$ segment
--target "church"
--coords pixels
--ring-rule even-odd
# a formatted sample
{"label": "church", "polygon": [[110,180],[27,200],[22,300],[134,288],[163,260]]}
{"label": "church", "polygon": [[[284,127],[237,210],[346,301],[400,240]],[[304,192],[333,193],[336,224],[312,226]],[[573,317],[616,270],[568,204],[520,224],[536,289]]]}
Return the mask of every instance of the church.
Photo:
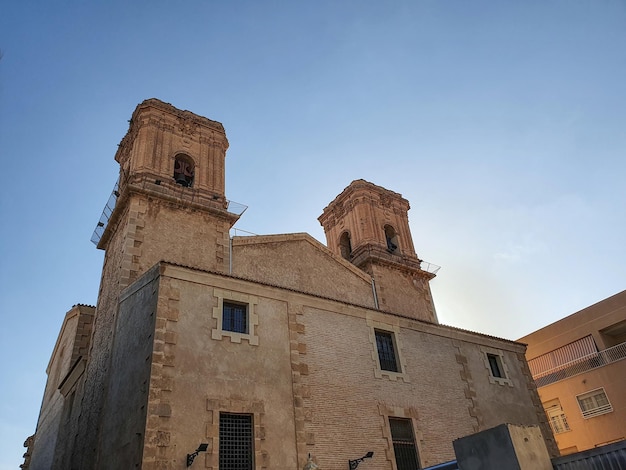
{"label": "church", "polygon": [[454,459],[453,440],[505,423],[539,426],[551,455],[559,455],[525,358],[524,344],[439,324],[429,285],[437,270],[417,256],[408,224],[409,202],[397,193],[363,180],[354,180],[318,216],[326,235],[326,246],[305,233],[231,237],[231,230],[243,209],[225,198],[225,161],[228,141],[222,124],[152,98],[137,105],[115,157],[120,168],[118,181],[92,239],[105,254],[97,306],[76,304],[66,315],[47,370],[48,378],[37,426],[24,469],[198,469],[241,470],[318,468],[328,470],[351,468],[397,470],[421,469]]}

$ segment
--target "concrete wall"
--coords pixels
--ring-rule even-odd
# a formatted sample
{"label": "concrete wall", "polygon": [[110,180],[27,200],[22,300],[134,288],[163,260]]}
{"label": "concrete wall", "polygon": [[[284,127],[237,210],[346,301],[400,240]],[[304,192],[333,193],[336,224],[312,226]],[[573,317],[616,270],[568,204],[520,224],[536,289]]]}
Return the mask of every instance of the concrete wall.
{"label": "concrete wall", "polygon": [[552,464],[539,428],[534,426],[520,426],[508,424],[502,424],[493,428],[456,440],[454,445],[458,466],[464,470],[552,470]]}

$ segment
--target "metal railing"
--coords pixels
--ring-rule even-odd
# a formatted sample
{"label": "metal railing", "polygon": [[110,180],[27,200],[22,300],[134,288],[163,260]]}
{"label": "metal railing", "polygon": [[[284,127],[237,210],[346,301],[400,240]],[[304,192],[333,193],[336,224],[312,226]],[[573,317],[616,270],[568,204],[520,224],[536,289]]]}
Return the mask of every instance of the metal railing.
{"label": "metal railing", "polygon": [[[115,207],[120,193],[120,182],[119,177],[115,184],[112,192],[103,210],[102,214],[92,235],[91,241],[97,246],[100,241]],[[248,206],[230,200],[226,200],[226,208],[227,212],[240,216],[245,212]],[[180,189],[184,192],[184,188],[181,185]],[[193,195],[192,193],[190,201],[193,201]],[[182,198],[183,193],[179,194]]]}
{"label": "metal railing", "polygon": [[593,369],[601,367],[626,358],[626,341],[611,348],[582,357],[536,375],[533,378],[537,387],[542,387],[568,378],[578,374],[586,372]]}
{"label": "metal railing", "polygon": [[420,263],[420,267],[422,270],[432,274],[436,274],[441,268],[440,266],[421,260]]}

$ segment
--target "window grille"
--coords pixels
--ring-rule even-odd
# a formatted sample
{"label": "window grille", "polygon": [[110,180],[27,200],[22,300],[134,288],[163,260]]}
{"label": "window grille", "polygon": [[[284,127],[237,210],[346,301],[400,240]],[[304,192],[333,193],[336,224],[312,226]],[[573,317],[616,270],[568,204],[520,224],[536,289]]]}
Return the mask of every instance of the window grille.
{"label": "window grille", "polygon": [[416,470],[420,468],[417,450],[415,442],[411,420],[404,418],[389,418],[389,422],[396,463],[397,470]]}
{"label": "window grille", "polygon": [[555,434],[559,434],[564,432],[571,431],[565,414],[558,399],[555,399],[551,401],[544,404],[544,408],[549,419],[550,424],[554,433]]}
{"label": "window grille", "polygon": [[561,412],[560,414],[550,414],[550,423],[553,430],[555,434],[564,433],[562,432],[571,431],[567,421],[565,414]]}
{"label": "window grille", "polygon": [[576,397],[583,416],[586,419],[614,411],[603,388],[600,388]]}
{"label": "window grille", "polygon": [[248,322],[247,305],[225,302],[224,301],[223,305],[222,330],[246,334],[248,333]]}
{"label": "window grille", "polygon": [[389,332],[379,331],[375,331],[375,332],[379,361],[381,370],[396,372],[398,372],[397,358],[394,346],[393,334]]}
{"label": "window grille", "polygon": [[253,470],[254,466],[253,423],[253,417],[249,414],[220,413],[219,444],[219,470]]}

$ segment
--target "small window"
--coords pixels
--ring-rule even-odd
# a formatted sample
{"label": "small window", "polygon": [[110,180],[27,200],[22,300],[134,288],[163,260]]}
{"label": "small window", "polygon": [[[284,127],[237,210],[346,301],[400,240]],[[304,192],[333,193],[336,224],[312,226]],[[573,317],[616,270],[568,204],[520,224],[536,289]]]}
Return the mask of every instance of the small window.
{"label": "small window", "polygon": [[480,346],[480,349],[484,354],[483,358],[484,364],[488,372],[488,381],[493,384],[513,386],[513,381],[510,379],[507,366],[504,359],[504,354],[501,350],[493,348]]}
{"label": "small window", "polygon": [[614,411],[603,388],[600,388],[576,397],[583,416],[586,419],[608,413]]}
{"label": "small window", "polygon": [[340,247],[341,256],[346,260],[350,260],[352,251],[351,244],[350,234],[346,231],[341,235],[339,243]]}
{"label": "small window", "polygon": [[175,157],[174,172],[173,176],[177,184],[186,187],[191,187],[193,183],[194,179],[195,167],[193,160],[185,154],[180,154]]}
{"label": "small window", "polygon": [[419,460],[411,420],[406,418],[393,418],[389,417],[389,422],[395,458],[397,470],[415,470],[420,468]]}
{"label": "small window", "polygon": [[501,360],[499,355],[491,354],[487,354],[487,358],[489,363],[491,375],[495,378],[505,378],[502,365]]}
{"label": "small window", "polygon": [[398,239],[396,231],[390,225],[386,225],[384,228],[385,235],[387,247],[387,250],[391,253],[395,252],[398,248]]}
{"label": "small window", "polygon": [[382,370],[394,372],[399,372],[398,364],[394,342],[394,338],[393,333],[385,331],[376,330],[375,333],[380,369]]}
{"label": "small window", "polygon": [[253,415],[246,414],[220,413],[219,434],[219,470],[253,470],[254,466],[254,454]]}
{"label": "small window", "polygon": [[223,304],[222,330],[245,334],[248,334],[248,306],[244,304],[233,303],[224,301]]}

